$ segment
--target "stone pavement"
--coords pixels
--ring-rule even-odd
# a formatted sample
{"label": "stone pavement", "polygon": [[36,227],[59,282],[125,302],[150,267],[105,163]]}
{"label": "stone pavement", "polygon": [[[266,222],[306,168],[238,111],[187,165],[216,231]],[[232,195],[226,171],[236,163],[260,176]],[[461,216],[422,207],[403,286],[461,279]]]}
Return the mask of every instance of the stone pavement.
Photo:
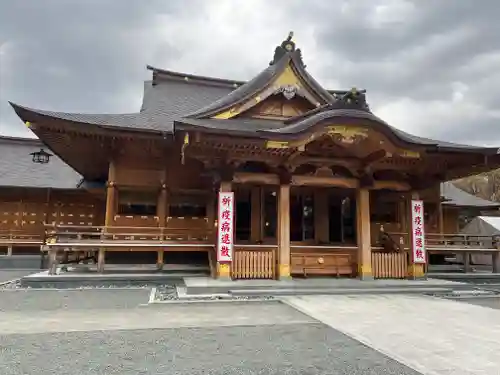
{"label": "stone pavement", "polygon": [[0,283],[2,283],[10,281],[21,278],[21,277],[26,276],[32,274],[37,271],[31,270],[21,270],[23,269],[12,270],[0,269]]}
{"label": "stone pavement", "polygon": [[419,373],[286,305],[278,302],[254,302],[175,304],[140,306],[148,300],[149,290],[107,290],[58,291],[0,291],[0,374],[5,375],[99,375],[206,374],[286,374],[399,375],[419,375]]}
{"label": "stone pavement", "polygon": [[386,295],[378,296],[316,296],[286,297],[286,302],[303,312],[335,329],[344,333],[426,375],[500,375],[500,310],[461,302],[422,296]]}

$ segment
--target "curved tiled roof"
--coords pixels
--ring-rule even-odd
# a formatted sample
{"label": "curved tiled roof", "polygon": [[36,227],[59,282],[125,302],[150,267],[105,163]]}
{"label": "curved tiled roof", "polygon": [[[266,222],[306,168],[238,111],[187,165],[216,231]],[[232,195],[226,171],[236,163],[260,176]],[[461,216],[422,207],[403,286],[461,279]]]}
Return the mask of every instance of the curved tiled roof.
{"label": "curved tiled roof", "polygon": [[55,155],[50,158],[50,162],[46,164],[37,164],[33,163],[31,153],[38,151],[45,145],[39,140],[30,138],[20,138],[0,136],[0,153],[2,156],[0,159],[0,186],[5,187],[55,188],[56,189],[75,189],[82,177]]}
{"label": "curved tiled roof", "polygon": [[464,207],[494,208],[500,208],[500,203],[487,200],[468,193],[465,191],[457,187],[451,182],[446,182],[441,184],[441,196],[444,201],[443,202],[444,205]]}
{"label": "curved tiled roof", "polygon": [[[330,119],[342,120],[346,123],[360,123],[364,126],[374,126],[394,139],[405,143],[452,151],[470,151],[491,154],[497,154],[498,149],[456,144],[414,136],[391,126],[375,115],[366,106],[354,104],[343,97],[347,91],[326,90],[308,74],[303,63],[300,49],[285,53],[279,58],[275,58],[271,64],[252,80],[246,82],[199,76],[169,71],[147,66],[153,73],[153,80],[145,82],[143,103],[139,112],[119,114],[100,114],[68,113],[34,109],[11,103],[21,120],[35,123],[41,119],[49,120],[54,119],[70,122],[120,130],[167,133],[173,133],[177,130],[190,129],[211,132],[226,132],[248,137],[266,138],[297,137],[312,127],[324,123]],[[299,116],[284,121],[252,120],[239,117],[228,120],[218,120],[205,118],[245,100],[264,88],[290,64],[300,77],[327,104]]]}
{"label": "curved tiled roof", "polygon": [[170,81],[155,85],[150,81],[146,81],[143,102],[140,112],[120,114],[95,114],[59,112],[35,109],[11,103],[18,116],[24,121],[36,122],[36,115],[73,122],[112,128],[124,128],[129,130],[148,131],[155,131],[171,133],[174,131],[174,120],[178,119],[186,114],[210,103],[231,92],[233,88],[214,85],[200,85],[194,82],[184,81]]}
{"label": "curved tiled roof", "polygon": [[251,80],[242,85],[227,95],[212,103],[207,106],[187,115],[186,117],[198,118],[210,116],[227,109],[250,98],[271,83],[273,79],[283,72],[290,62],[294,68],[298,70],[300,77],[305,80],[308,85],[327,103],[334,102],[334,97],[326,90],[311,76],[304,69],[300,54],[300,49],[284,55],[277,63],[271,65],[264,70]]}

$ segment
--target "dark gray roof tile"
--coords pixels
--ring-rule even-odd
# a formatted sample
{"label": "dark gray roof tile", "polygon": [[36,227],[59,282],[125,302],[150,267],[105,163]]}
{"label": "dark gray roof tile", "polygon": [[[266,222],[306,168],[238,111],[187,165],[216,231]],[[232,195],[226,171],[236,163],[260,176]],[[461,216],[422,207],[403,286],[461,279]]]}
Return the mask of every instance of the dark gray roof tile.
{"label": "dark gray roof tile", "polygon": [[[50,162],[46,164],[36,164],[32,162],[32,157],[30,153],[38,151],[44,146],[39,140],[26,138],[0,137],[0,171],[0,186],[7,187],[26,187],[45,188],[68,189],[75,189],[82,177],[55,155],[50,158]],[[51,151],[44,147],[49,152]]]}
{"label": "dark gray roof tile", "polygon": [[36,118],[34,114],[74,122],[91,124],[106,127],[112,127],[159,131],[164,132],[173,132],[173,121],[188,113],[213,102],[231,92],[233,88],[192,83],[185,81],[167,81],[154,85],[150,81],[146,81],[142,107],[140,112],[124,114],[100,114],[68,113],[34,109],[11,103],[15,111],[23,121],[35,122]]}
{"label": "dark gray roof tile", "polygon": [[444,200],[443,204],[449,206],[472,207],[491,208],[500,207],[500,203],[496,202],[489,201],[468,193],[461,189],[457,187],[451,182],[446,182],[441,184],[441,196]]}

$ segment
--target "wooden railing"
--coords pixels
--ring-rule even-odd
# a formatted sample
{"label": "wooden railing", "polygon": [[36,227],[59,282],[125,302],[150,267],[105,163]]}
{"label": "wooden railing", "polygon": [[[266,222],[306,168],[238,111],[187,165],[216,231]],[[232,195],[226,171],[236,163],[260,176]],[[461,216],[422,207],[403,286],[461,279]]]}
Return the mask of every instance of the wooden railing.
{"label": "wooden railing", "polygon": [[231,270],[231,275],[233,279],[272,279],[276,278],[277,270],[276,271],[277,259],[277,255],[276,246],[258,245],[235,245]]}
{"label": "wooden railing", "polygon": [[22,230],[8,229],[0,229],[0,245],[15,246],[37,245],[41,245],[43,242],[43,232],[35,233]]}
{"label": "wooden railing", "polygon": [[[449,252],[465,250],[471,251],[469,250],[485,251],[497,249],[500,244],[499,240],[500,236],[482,235],[456,234],[426,233],[425,236],[425,246],[427,251],[449,251]],[[386,233],[394,242],[399,243],[402,248],[409,249],[411,240],[409,233],[392,233]]]}
{"label": "wooden railing", "polygon": [[106,248],[123,247],[132,248],[137,247],[180,246],[209,244],[213,238],[213,230],[208,228],[203,230],[190,228],[141,227],[93,226],[47,225],[44,242],[47,247],[79,250],[91,248],[106,247]]}
{"label": "wooden railing", "polygon": [[475,249],[479,250],[496,249],[498,246],[498,236],[459,234],[426,234],[426,247],[428,250],[437,249],[449,249],[451,250],[466,249],[470,250]]}

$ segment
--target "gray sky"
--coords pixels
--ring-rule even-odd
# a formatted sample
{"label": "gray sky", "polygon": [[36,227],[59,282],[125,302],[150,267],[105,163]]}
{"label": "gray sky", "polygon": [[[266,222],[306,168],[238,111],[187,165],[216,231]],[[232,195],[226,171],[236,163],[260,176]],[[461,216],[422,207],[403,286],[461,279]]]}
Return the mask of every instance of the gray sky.
{"label": "gray sky", "polygon": [[374,112],[392,125],[417,135],[456,142],[500,146],[500,1],[494,0],[251,0],[0,0],[0,135],[32,136],[7,104],[8,100],[31,107],[58,111],[102,113],[133,112],[139,109],[142,96],[142,81],[150,77],[145,68],[147,64],[176,71],[233,79],[249,79],[265,68],[272,57],[275,46],[285,38],[289,30],[294,30],[296,42],[312,75],[329,89],[345,89],[353,86],[367,88],[369,102]]}

